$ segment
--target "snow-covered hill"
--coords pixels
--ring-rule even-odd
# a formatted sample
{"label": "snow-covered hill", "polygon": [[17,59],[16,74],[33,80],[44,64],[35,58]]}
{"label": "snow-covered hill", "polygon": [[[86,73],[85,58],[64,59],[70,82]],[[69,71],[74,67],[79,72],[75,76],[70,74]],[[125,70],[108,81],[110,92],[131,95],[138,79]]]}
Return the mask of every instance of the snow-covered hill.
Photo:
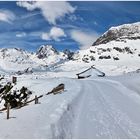
{"label": "snow-covered hill", "polygon": [[74,61],[75,59],[74,63],[80,64],[80,62],[83,66],[83,62],[93,65],[93,64],[109,74],[117,74],[135,70],[140,68],[140,45],[139,47],[140,41],[140,22],[137,23],[121,25],[121,26],[111,28],[95,41],[92,46],[85,50],[79,50],[73,57]]}

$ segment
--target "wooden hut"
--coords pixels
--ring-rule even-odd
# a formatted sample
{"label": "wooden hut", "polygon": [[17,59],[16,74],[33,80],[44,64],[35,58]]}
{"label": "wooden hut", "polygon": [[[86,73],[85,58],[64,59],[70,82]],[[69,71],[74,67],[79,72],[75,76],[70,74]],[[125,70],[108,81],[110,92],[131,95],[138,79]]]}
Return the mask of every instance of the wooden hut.
{"label": "wooden hut", "polygon": [[[95,73],[96,76],[100,77],[104,77],[105,75],[106,74],[97,69],[93,66],[91,66],[91,67],[85,70],[84,71],[77,74],[76,74],[79,80],[80,79],[87,78],[94,75],[92,74]],[[94,71],[95,72],[93,72],[93,71]]]}

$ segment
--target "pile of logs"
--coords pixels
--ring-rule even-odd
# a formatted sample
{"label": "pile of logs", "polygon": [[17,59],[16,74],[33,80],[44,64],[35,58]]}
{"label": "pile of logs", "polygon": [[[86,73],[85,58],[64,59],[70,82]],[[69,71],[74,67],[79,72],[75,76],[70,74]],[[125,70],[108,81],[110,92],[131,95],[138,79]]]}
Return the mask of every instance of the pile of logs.
{"label": "pile of logs", "polygon": [[59,93],[63,92],[65,87],[63,83],[60,84],[56,87],[52,89],[53,90],[49,92],[45,95],[52,94],[53,92],[54,95]]}

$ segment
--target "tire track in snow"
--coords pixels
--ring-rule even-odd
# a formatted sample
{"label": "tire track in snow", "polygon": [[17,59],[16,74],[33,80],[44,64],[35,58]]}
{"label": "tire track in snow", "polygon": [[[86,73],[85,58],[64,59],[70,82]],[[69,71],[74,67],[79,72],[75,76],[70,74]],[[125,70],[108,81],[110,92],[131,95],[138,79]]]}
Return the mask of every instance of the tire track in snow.
{"label": "tire track in snow", "polygon": [[[127,138],[140,138],[140,120],[139,118],[139,123],[135,123],[134,120],[130,119],[132,118],[130,112],[131,111],[132,111],[130,107],[132,106],[136,106],[133,109],[135,114],[139,114],[140,112],[140,110],[138,113],[135,109],[140,107],[138,103],[137,105],[136,102],[132,99],[134,98],[128,98],[129,96],[122,92],[127,92],[125,91],[127,90],[123,91],[117,87],[113,85],[108,82],[109,83],[100,83],[100,86],[105,84],[109,86],[107,87],[110,87],[108,93],[113,93],[110,97],[109,94],[105,94],[100,88],[98,83],[97,86],[100,91],[101,97],[105,99],[103,100],[108,103],[109,106],[112,111],[111,110],[111,115],[113,116],[115,120],[127,135],[126,139]],[[122,99],[120,98],[121,96],[123,100],[124,99],[123,105],[121,102],[113,99],[113,95],[114,95],[116,99],[116,97],[120,97],[117,99]],[[124,88],[126,87],[122,87],[122,84],[120,88]],[[130,92],[128,88],[128,92],[126,93]],[[120,104],[118,103],[120,102]],[[114,92],[111,92],[112,91]]]}
{"label": "tire track in snow", "polygon": [[[109,107],[106,107],[106,111],[110,117],[110,121],[113,120],[112,125],[114,125],[114,128],[118,127],[119,129],[119,131],[117,135],[118,136],[112,137],[115,138],[117,137],[118,138],[128,138],[128,134],[126,133],[124,128],[120,125],[123,125],[119,123],[120,121],[117,115],[119,111],[114,111],[118,108],[113,108],[112,110],[112,106],[111,108],[112,104],[109,104],[106,99],[105,99],[103,95],[104,93],[103,92],[98,85],[96,85],[98,89],[100,96],[99,94],[102,104],[103,104]],[[118,112],[114,114],[114,113],[111,112],[115,112],[113,111]],[[113,131],[117,132],[116,130]]]}
{"label": "tire track in snow", "polygon": [[[75,131],[74,138],[113,138],[113,137],[117,138],[116,132],[113,132],[112,130],[114,126],[112,125],[110,125],[110,117],[109,113],[106,112],[106,105],[104,105],[102,101],[98,95],[98,92],[95,93],[95,90],[93,93],[93,89],[92,86],[97,92],[96,86],[93,84],[88,83],[88,85],[85,81],[83,85],[84,90],[82,91],[83,93],[84,94],[77,114],[79,114],[77,117],[76,124],[74,125],[78,126],[75,128]],[[123,137],[125,136],[122,133]],[[119,128],[118,129],[119,131]]]}
{"label": "tire track in snow", "polygon": [[[74,138],[140,138],[140,134],[139,125],[136,125],[122,109],[121,111],[121,106],[117,106],[110,100],[114,100],[113,95],[109,96],[108,93],[116,91],[116,96],[118,92],[119,92],[120,96],[115,97],[119,99],[118,100],[122,97],[125,98],[123,93],[123,97],[122,95],[114,86],[112,86],[113,83],[109,84],[111,83],[104,81],[103,83],[95,80],[86,81],[86,80],[80,81],[83,82],[82,89],[82,94],[83,94],[80,102],[82,103],[77,107],[79,108],[77,113],[78,115],[76,120],[75,121],[75,126],[76,124],[75,131],[76,131],[73,135]],[[129,105],[129,102],[125,102]],[[125,104],[124,102],[122,105]],[[133,104],[133,99],[132,102]]]}
{"label": "tire track in snow", "polygon": [[[98,98],[101,103],[105,108],[105,112],[106,112],[108,116],[110,121],[109,122],[110,126],[108,128],[109,130],[107,131],[110,131],[111,135],[110,139],[111,138],[121,138],[119,137],[123,138],[126,138],[127,136],[127,134],[125,132],[118,123],[119,122],[115,121],[114,117],[111,113],[112,111],[110,107],[110,104],[108,104],[102,95],[103,91],[101,89],[98,84],[95,84],[98,91],[98,95],[97,93]],[[119,135],[117,133],[118,131]]]}

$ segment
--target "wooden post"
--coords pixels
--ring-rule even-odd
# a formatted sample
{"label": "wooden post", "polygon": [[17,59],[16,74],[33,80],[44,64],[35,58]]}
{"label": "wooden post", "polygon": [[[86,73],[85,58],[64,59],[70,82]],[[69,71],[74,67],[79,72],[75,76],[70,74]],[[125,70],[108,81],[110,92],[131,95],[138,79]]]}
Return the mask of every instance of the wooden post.
{"label": "wooden post", "polygon": [[35,104],[38,104],[38,99],[36,95],[35,96]]}
{"label": "wooden post", "polygon": [[17,77],[14,77],[13,75],[12,79],[12,83],[16,84],[17,80]]}
{"label": "wooden post", "polygon": [[7,106],[7,119],[9,119],[10,111],[10,103],[8,103]]}

